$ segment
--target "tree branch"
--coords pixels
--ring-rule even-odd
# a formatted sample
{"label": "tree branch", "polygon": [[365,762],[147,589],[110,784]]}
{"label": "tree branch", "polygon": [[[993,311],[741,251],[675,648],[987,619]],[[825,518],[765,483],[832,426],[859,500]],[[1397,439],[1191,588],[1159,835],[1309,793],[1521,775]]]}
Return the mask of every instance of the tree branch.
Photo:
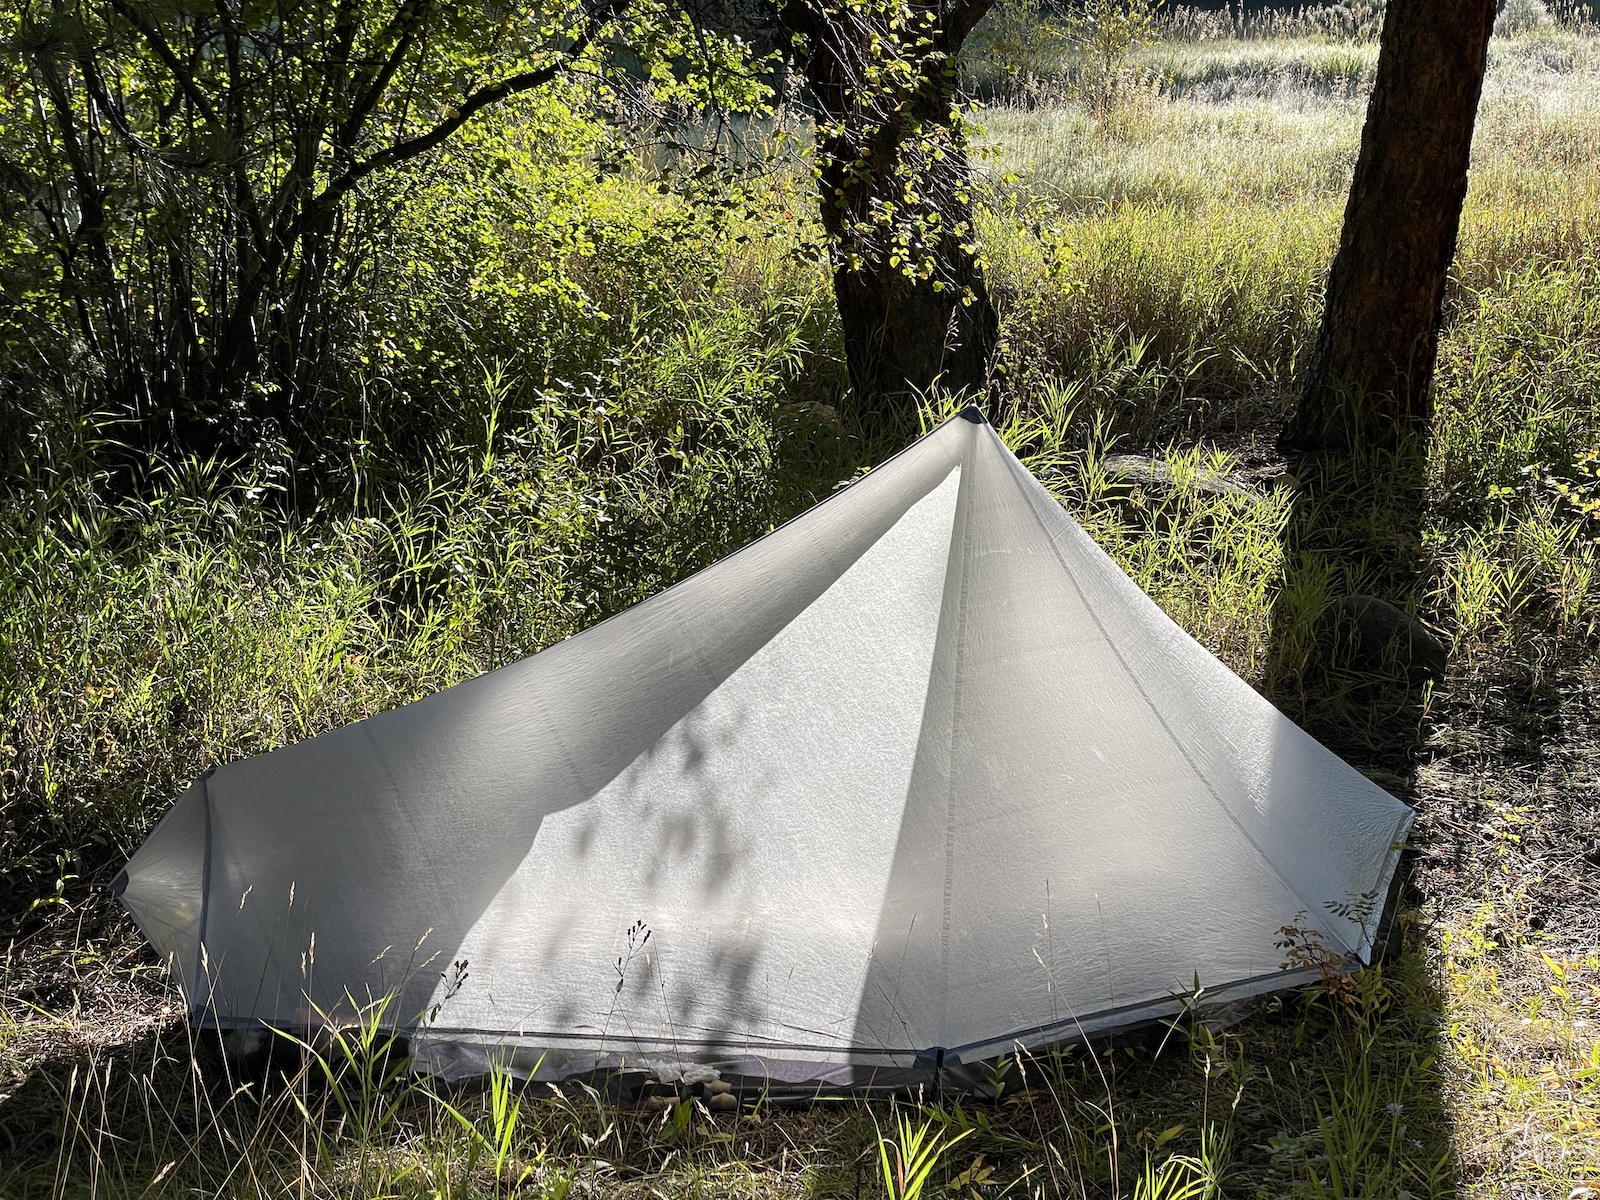
{"label": "tree branch", "polygon": [[515,95],[547,84],[564,71],[569,63],[587,51],[600,28],[620,14],[630,0],[607,0],[590,17],[588,26],[558,60],[541,67],[508,77],[490,86],[478,90],[462,101],[455,113],[423,133],[392,145],[351,167],[340,176],[331,181],[314,202],[314,207],[325,209],[335,204],[356,184],[368,175],[414,158],[440,145],[481,110]]}
{"label": "tree branch", "polygon": [[957,0],[947,12],[941,13],[936,41],[939,49],[953,58],[960,51],[969,35],[993,6],[995,0]]}
{"label": "tree branch", "polygon": [[364,74],[355,81],[355,99],[349,115],[339,128],[339,140],[343,146],[353,147],[362,127],[377,105],[409,50],[428,12],[429,0],[406,0],[383,32],[379,44],[391,44],[390,53],[375,73]]}
{"label": "tree branch", "polygon": [[192,171],[206,169],[214,164],[209,158],[174,154],[150,143],[133,130],[106,85],[93,58],[87,52],[80,52],[77,61],[87,93],[97,109],[104,115],[118,135],[132,148],[170,169]]}
{"label": "tree branch", "polygon": [[215,110],[159,31],[152,25],[125,0],[110,0],[112,7],[142,36],[146,43],[172,74],[177,85],[209,124],[218,124],[218,118]]}
{"label": "tree branch", "polygon": [[244,219],[248,240],[240,236],[236,242],[242,271],[246,264],[244,252],[247,246],[259,260],[267,251],[267,234],[259,203],[247,166],[245,129],[246,101],[243,94],[241,48],[247,32],[237,17],[222,0],[217,0],[215,8],[224,31],[228,77],[226,90],[227,130],[233,151],[230,175],[234,193],[232,198],[237,209]]}

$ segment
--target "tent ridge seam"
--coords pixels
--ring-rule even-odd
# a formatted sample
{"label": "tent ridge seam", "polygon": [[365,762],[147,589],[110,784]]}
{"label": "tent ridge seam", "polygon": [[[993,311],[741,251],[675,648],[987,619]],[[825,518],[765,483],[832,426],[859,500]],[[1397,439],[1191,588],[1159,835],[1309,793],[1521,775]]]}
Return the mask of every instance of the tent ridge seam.
{"label": "tent ridge seam", "polygon": [[963,664],[970,581],[971,526],[961,502],[960,492],[971,492],[973,469],[972,455],[967,455],[968,469],[962,472],[955,509],[960,526],[959,556],[956,565],[959,573],[952,686],[951,719],[945,800],[946,820],[941,920],[941,995],[938,1030],[942,1042],[948,1021],[950,969],[950,937],[954,887],[955,831],[954,812],[957,743],[960,735]]}

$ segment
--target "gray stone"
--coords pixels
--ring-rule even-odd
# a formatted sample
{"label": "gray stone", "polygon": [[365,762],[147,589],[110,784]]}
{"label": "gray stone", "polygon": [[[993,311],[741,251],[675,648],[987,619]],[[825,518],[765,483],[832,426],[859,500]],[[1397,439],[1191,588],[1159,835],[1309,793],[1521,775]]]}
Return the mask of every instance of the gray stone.
{"label": "gray stone", "polygon": [[[1165,461],[1150,455],[1117,454],[1106,456],[1102,461],[1103,468],[1109,477],[1140,485],[1148,489],[1170,489],[1175,485],[1170,467]],[[1207,493],[1241,495],[1248,494],[1248,489],[1221,474],[1200,470],[1194,477],[1190,485],[1196,490]]]}
{"label": "gray stone", "polygon": [[1318,618],[1318,639],[1337,665],[1371,671],[1399,668],[1411,682],[1444,676],[1448,652],[1430,630],[1396,606],[1375,596],[1350,594],[1329,603]]}

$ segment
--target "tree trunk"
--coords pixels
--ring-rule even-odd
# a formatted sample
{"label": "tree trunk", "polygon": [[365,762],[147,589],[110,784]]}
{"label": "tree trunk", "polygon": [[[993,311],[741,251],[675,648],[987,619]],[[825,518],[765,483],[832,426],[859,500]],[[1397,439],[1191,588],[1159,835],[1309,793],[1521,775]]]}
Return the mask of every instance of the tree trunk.
{"label": "tree trunk", "polygon": [[842,324],[850,381],[859,399],[871,408],[937,387],[981,395],[990,387],[998,339],[998,320],[985,286],[974,231],[971,170],[957,107],[955,56],[990,0],[908,6],[916,19],[891,26],[892,9],[813,0],[786,13],[786,21],[808,37],[807,79],[819,108],[817,145],[821,215],[832,245],[834,290]]}
{"label": "tree trunk", "polygon": [[1431,418],[1430,383],[1435,361],[1442,304],[1465,195],[1472,136],[1497,0],[1390,0],[1382,29],[1378,63],[1339,247],[1327,281],[1324,313],[1314,355],[1299,407],[1282,436],[1284,448],[1306,451],[1348,448],[1365,439],[1392,442],[1408,433],[1425,433]]}
{"label": "tree trunk", "polygon": [[[937,291],[929,279],[910,278],[882,262],[869,262],[858,270],[838,262],[833,273],[833,288],[840,315],[851,385],[862,398],[906,396],[937,386],[948,392],[964,391],[981,397],[989,388],[998,339],[998,321],[975,257],[947,236],[933,249],[945,268]],[[843,236],[839,211],[824,205],[824,225],[835,239]],[[956,208],[957,220],[972,224],[971,203]],[[823,171],[824,195],[831,195],[830,178],[838,175],[838,168]]]}

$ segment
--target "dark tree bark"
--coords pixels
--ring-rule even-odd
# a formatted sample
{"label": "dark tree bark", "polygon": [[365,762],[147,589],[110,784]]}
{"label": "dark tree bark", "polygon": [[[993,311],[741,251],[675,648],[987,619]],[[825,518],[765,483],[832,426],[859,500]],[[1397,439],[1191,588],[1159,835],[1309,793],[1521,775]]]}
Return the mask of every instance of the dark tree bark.
{"label": "dark tree bark", "polygon": [[1378,63],[1339,247],[1328,278],[1322,323],[1301,401],[1282,438],[1285,448],[1303,451],[1348,448],[1361,439],[1391,442],[1409,433],[1425,433],[1431,417],[1430,383],[1435,362],[1442,303],[1465,195],[1472,136],[1497,0],[1390,0],[1382,29]]}
{"label": "dark tree bark", "polygon": [[785,23],[805,36],[807,80],[818,107],[819,194],[822,220],[833,250],[833,279],[852,386],[863,402],[872,407],[934,387],[982,395],[990,386],[998,338],[998,321],[985,286],[974,233],[970,166],[957,107],[956,55],[993,0],[915,0],[906,6],[847,0],[805,0],[787,9]]}

